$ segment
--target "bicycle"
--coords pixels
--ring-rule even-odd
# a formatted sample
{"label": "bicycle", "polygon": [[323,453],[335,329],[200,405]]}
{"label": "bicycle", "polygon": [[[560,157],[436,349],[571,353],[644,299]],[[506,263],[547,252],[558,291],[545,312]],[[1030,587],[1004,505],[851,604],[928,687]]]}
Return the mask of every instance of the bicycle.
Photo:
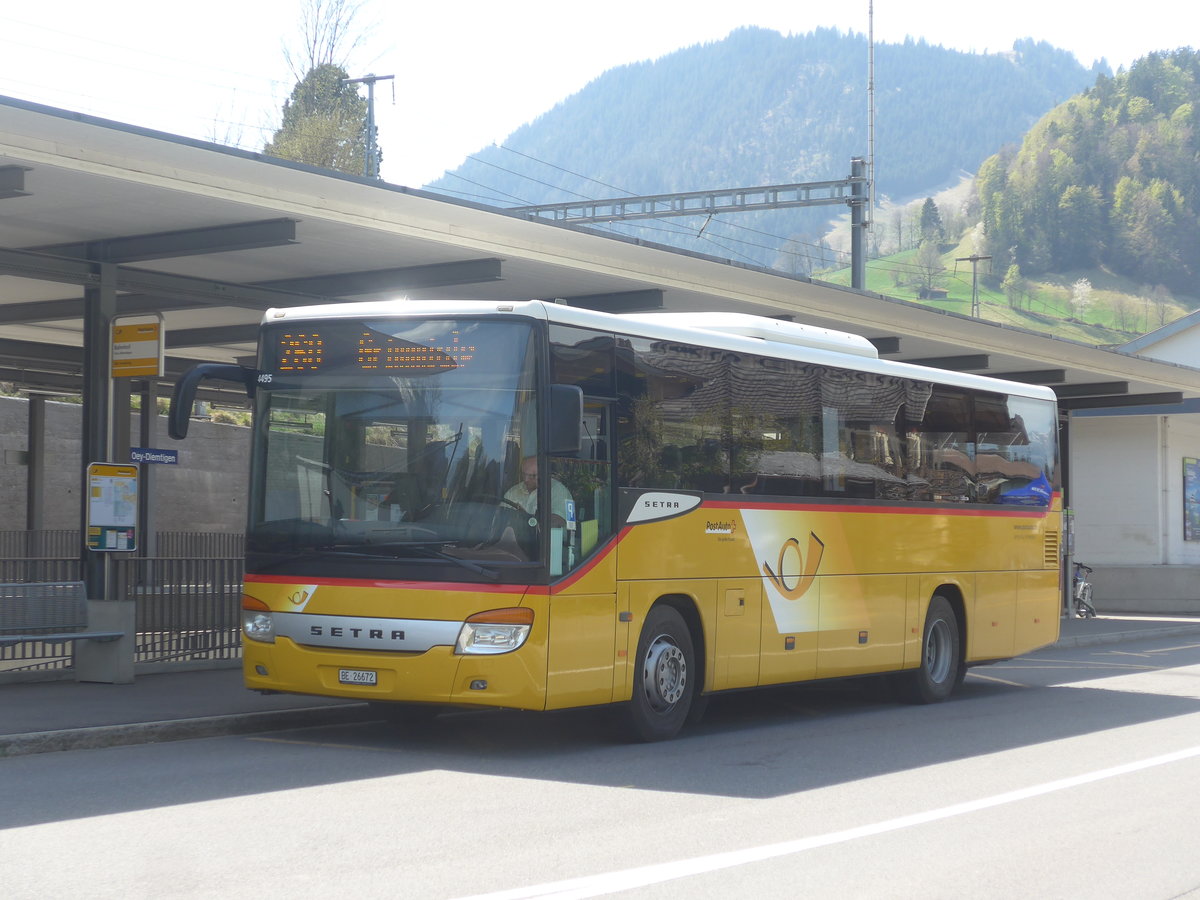
{"label": "bicycle", "polygon": [[1096,617],[1097,613],[1092,603],[1092,585],[1085,577],[1093,572],[1092,568],[1081,563],[1074,561],[1074,572],[1072,596],[1073,600],[1073,610],[1076,617],[1083,618],[1089,618]]}

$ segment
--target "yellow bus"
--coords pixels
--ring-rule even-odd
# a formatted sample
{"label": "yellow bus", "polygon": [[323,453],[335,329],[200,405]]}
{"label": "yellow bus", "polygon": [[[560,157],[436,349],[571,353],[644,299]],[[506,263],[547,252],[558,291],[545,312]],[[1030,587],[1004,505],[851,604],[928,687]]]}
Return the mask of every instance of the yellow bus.
{"label": "yellow bus", "polygon": [[1059,628],[1061,501],[1057,484],[1056,399],[1049,389],[882,360],[865,338],[745,314],[671,313],[617,316],[539,301],[506,303],[390,301],[267,311],[255,370],[202,364],[178,382],[171,418],[172,436],[183,437],[198,382],[207,377],[242,379],[255,396],[243,613],[245,683],[250,689],[363,699],[400,719],[416,720],[451,705],[545,710],[617,704],[640,740],[667,739],[700,713],[713,692],[884,673],[915,703],[945,700],[973,665],[1004,659],[1055,642]]}

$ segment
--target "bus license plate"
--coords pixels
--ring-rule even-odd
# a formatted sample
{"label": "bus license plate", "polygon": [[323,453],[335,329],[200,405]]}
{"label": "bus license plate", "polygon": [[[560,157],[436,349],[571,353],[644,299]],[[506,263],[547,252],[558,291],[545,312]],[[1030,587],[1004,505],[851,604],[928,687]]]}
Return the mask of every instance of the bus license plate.
{"label": "bus license plate", "polygon": [[338,677],[339,683],[353,685],[370,685],[372,686],[377,684],[377,672],[370,670],[344,669],[340,669]]}

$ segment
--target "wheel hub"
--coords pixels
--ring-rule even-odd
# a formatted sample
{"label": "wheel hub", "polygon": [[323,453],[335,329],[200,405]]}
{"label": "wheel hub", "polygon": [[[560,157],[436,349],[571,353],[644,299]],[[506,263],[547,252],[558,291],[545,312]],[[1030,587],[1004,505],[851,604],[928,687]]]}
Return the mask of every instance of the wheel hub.
{"label": "wheel hub", "polygon": [[648,648],[644,662],[643,681],[647,698],[652,707],[660,711],[670,708],[682,698],[687,682],[687,666],[683,651],[668,637],[663,635],[656,638]]}
{"label": "wheel hub", "polygon": [[948,623],[940,619],[933,623],[929,633],[925,653],[926,668],[930,681],[939,684],[945,681],[950,676],[953,663],[952,656],[952,649],[953,645]]}

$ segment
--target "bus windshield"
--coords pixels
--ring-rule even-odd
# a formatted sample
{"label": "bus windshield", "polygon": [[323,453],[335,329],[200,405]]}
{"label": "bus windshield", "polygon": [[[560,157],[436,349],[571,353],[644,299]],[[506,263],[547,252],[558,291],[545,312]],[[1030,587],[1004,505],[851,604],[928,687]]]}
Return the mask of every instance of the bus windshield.
{"label": "bus windshield", "polygon": [[256,439],[252,468],[248,539],[251,566],[262,571],[302,571],[305,563],[320,560],[323,572],[369,570],[374,576],[409,577],[401,560],[427,570],[431,562],[488,578],[512,563],[524,568],[540,560],[538,517],[504,496],[521,478],[521,460],[537,453],[536,358],[531,324],[513,321],[405,320],[356,321],[339,319],[264,331],[255,417]]}

